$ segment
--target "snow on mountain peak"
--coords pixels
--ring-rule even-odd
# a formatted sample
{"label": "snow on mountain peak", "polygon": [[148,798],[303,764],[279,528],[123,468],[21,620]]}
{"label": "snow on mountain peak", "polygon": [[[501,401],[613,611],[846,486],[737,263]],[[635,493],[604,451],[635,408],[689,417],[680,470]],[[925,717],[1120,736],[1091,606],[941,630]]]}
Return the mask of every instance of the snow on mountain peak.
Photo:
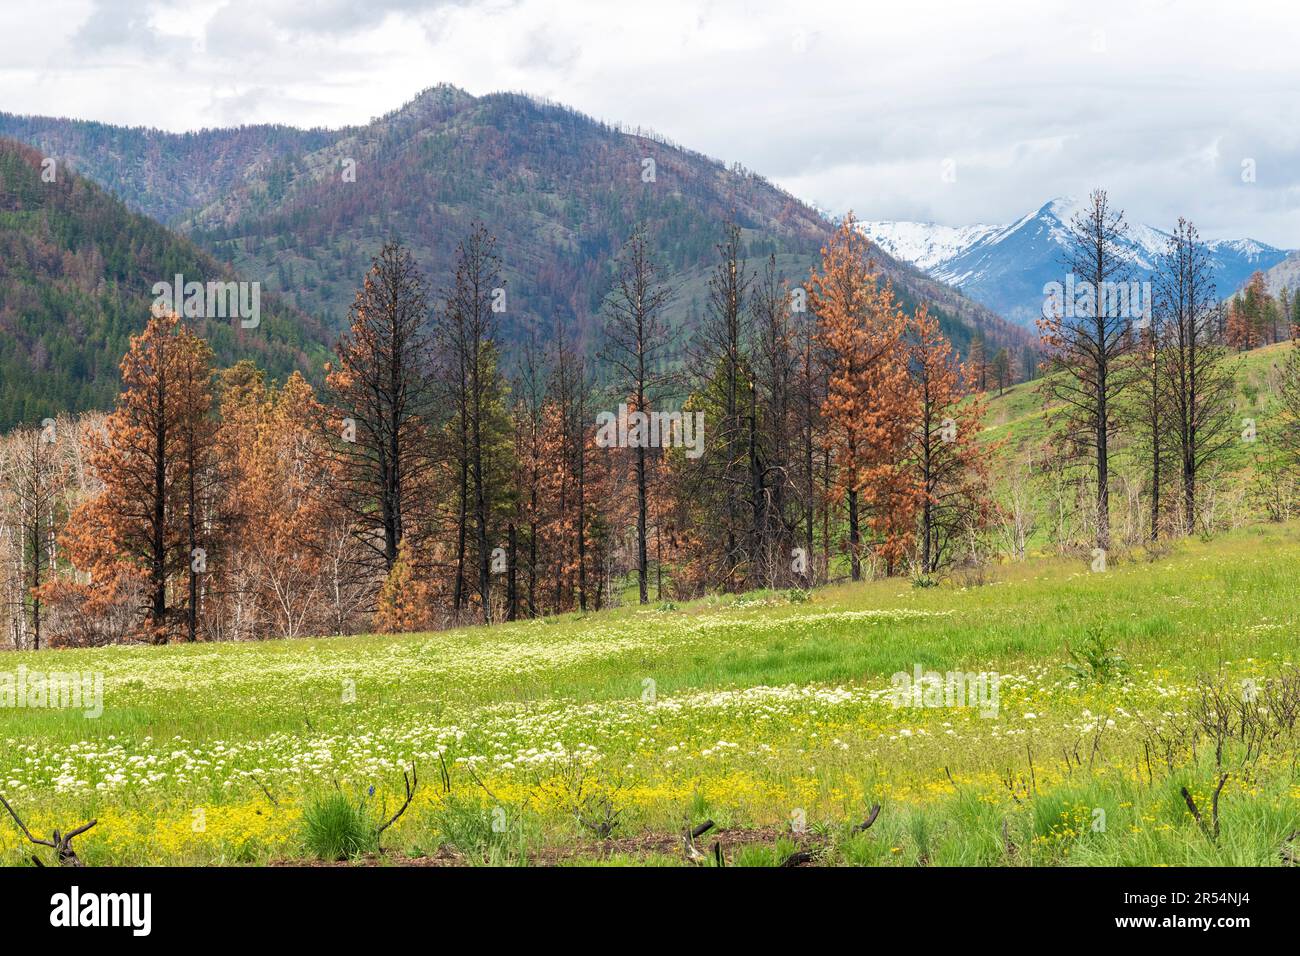
{"label": "snow on mountain peak", "polygon": [[[1009,225],[953,226],[928,222],[892,221],[865,221],[858,224],[864,235],[894,257],[909,262],[1012,320],[1029,324],[1040,312],[1043,283],[1062,280],[1064,252],[1069,247],[1072,222],[1089,209],[1089,202],[1070,197],[1054,198]],[[1250,239],[1223,239],[1206,241],[1219,295],[1230,295],[1257,269],[1266,269],[1286,257],[1287,252]],[[1166,248],[1170,233],[1126,218],[1126,240],[1121,251],[1139,277],[1154,270]]]}
{"label": "snow on mountain peak", "polygon": [[860,231],[893,257],[913,264],[924,271],[928,271],[1001,227],[986,225],[954,227],[939,224],[901,221],[865,221],[858,223]]}

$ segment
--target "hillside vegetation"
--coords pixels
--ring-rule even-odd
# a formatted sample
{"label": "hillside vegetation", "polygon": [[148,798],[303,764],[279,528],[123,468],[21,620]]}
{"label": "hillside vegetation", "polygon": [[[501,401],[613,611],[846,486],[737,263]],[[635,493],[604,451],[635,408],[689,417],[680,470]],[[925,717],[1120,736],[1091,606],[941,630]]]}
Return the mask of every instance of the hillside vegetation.
{"label": "hillside vegetation", "polygon": [[[129,212],[122,202],[80,176],[56,166],[54,181],[43,180],[42,155],[29,148],[0,138],[0,429],[71,411],[111,407],[119,386],[118,365],[131,337],[143,328],[149,317],[154,284],[182,274],[187,282],[234,279],[228,268],[187,240],[143,216]],[[260,326],[243,330],[237,321],[199,321],[198,326],[223,365],[250,358],[280,379],[295,368],[315,377],[325,351],[325,334],[317,323],[269,293],[262,299]]]}
{"label": "hillside vegetation", "polygon": [[[1280,450],[1278,440],[1285,423],[1278,392],[1282,370],[1294,343],[1282,342],[1242,352],[1228,352],[1224,360],[1233,375],[1231,433],[1206,472],[1207,520],[1212,528],[1232,527],[1269,517],[1260,500],[1266,490],[1261,485]],[[1003,503],[1013,488],[1025,494],[1037,516],[1032,546],[1053,550],[1051,514],[1058,510],[1062,487],[1087,475],[1085,467],[1063,468],[1050,420],[1062,407],[1045,396],[1042,379],[986,391],[985,440],[998,443],[1000,467],[993,472]],[[1134,440],[1134,427],[1121,431],[1112,464],[1119,492],[1112,492],[1112,510],[1127,532],[1130,546],[1147,534],[1146,518],[1140,511],[1149,495],[1150,454]],[[1284,480],[1269,473],[1274,487]]]}
{"label": "hillside vegetation", "polygon": [[[428,89],[400,109],[362,126],[304,131],[265,126],[175,134],[40,117],[0,116],[0,135],[11,135],[66,161],[114,191],[131,206],[184,230],[246,277],[260,280],[333,331],[341,328],[363,272],[383,242],[396,237],[412,248],[436,291],[449,283],[456,244],[480,221],[499,239],[507,285],[506,335],[514,342],[533,330],[545,338],[562,321],[574,340],[588,336],[613,279],[613,258],[636,224],[647,223],[656,257],[680,291],[671,305],[673,324],[691,327],[705,304],[699,291],[729,217],[742,225],[748,254],[755,265],[775,252],[790,283],[804,282],[833,226],[819,213],[751,171],[703,156],[644,131],[612,126],[563,107],[518,94],[470,95],[449,85]],[[1030,342],[1027,333],[906,264],[879,253],[877,259],[909,307],[930,300],[954,344],[964,351],[977,328],[990,343],[1018,349]]]}

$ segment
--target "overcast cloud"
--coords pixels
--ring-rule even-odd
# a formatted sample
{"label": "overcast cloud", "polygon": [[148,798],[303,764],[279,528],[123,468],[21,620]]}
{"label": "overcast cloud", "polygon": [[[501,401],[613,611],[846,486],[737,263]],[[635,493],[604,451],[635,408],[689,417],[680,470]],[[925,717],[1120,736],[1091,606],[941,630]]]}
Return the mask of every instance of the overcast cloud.
{"label": "overcast cloud", "polygon": [[[507,88],[552,98],[604,119],[651,127],[685,146],[749,167],[837,215],[851,208],[862,218],[932,220],[953,225],[1008,222],[1051,198],[1105,186],[1131,219],[1168,227],[1181,213],[1197,221],[1206,237],[1249,236],[1286,247],[1300,247],[1300,4],[1180,2],[1067,3],[801,2],[611,2],[607,0],[327,0],[311,3],[265,0],[43,0],[39,4],[7,3],[0,11],[0,111],[59,115],[175,130],[258,122],[335,126],[358,123],[395,108],[428,86],[447,81],[477,95]],[[1253,165],[1254,182],[1243,181],[1243,162]],[[941,175],[949,160],[956,180]]]}

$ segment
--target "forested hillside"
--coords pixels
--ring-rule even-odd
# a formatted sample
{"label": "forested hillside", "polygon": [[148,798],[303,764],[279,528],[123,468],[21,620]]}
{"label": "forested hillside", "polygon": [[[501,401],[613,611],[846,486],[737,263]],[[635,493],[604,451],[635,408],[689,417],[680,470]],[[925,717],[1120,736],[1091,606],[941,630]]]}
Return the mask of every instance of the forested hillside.
{"label": "forested hillside", "polygon": [[174,134],[151,128],[121,127],[98,122],[64,118],[24,116],[0,111],[0,136],[24,142],[103,186],[123,200],[130,209],[170,225],[189,214],[194,208],[207,204],[251,176],[262,176],[271,183],[284,179],[283,168],[291,158],[333,142],[338,134],[323,130],[303,130],[282,126],[255,125]]}
{"label": "forested hillside", "polygon": [[[44,181],[41,153],[0,138],[0,428],[66,412],[109,407],[119,388],[118,365],[132,335],[140,332],[149,317],[153,285],[182,273],[189,282],[230,278],[229,269],[185,239],[144,216],[133,213],[98,186],[55,165],[52,181]],[[308,372],[319,368],[326,336],[317,323],[269,295],[263,299],[260,326],[243,330],[238,322],[208,321],[199,325],[222,364],[250,357],[279,378],[295,368]]]}
{"label": "forested hillside", "polygon": [[[446,285],[455,244],[479,220],[500,240],[509,292],[508,329],[549,328],[556,320],[585,333],[609,289],[613,256],[638,222],[645,222],[658,260],[676,278],[679,294],[669,308],[672,326],[690,325],[703,306],[700,288],[728,218],[740,224],[748,255],[756,260],[775,252],[789,281],[804,281],[831,226],[810,208],[750,171],[725,165],[641,131],[623,131],[563,107],[510,93],[475,98],[448,86],[424,92],[405,107],[297,161],[288,168],[288,184],[253,179],[195,215],[188,225],[196,237],[249,273],[263,274],[301,307],[320,315],[341,316],[351,299],[353,278],[385,238],[396,235],[413,248],[436,288]],[[1008,341],[1016,335],[990,313],[882,254],[878,258],[909,305],[928,298],[941,314],[946,331],[964,349],[978,324],[993,341]]]}
{"label": "forested hillside", "polygon": [[[371,124],[330,131],[251,127],[179,135],[49,119],[0,115],[0,129],[74,162],[133,206],[180,227],[247,278],[258,279],[333,330],[341,329],[359,277],[384,240],[396,238],[411,248],[436,291],[448,285],[455,246],[480,221],[500,241],[507,292],[504,330],[508,344],[519,341],[531,327],[547,334],[562,321],[574,339],[584,339],[611,285],[614,254],[638,223],[646,222],[653,251],[679,291],[667,308],[672,329],[692,328],[704,310],[704,282],[727,219],[734,218],[742,228],[746,254],[756,262],[776,252],[780,271],[794,284],[805,280],[833,226],[822,215],[749,170],[731,167],[642,131],[612,126],[563,107],[513,93],[474,97],[452,86],[438,86]],[[964,355],[976,335],[1017,352],[1033,344],[1031,336],[940,283],[876,250],[875,256],[908,308],[928,300],[945,333]]]}

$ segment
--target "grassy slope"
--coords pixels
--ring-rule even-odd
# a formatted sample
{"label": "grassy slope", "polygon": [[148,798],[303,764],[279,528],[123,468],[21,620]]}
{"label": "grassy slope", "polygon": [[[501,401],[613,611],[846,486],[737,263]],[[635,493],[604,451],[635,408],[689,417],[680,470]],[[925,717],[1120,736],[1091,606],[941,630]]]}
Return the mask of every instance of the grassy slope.
{"label": "grassy slope", "polygon": [[[1274,390],[1278,373],[1292,344],[1286,342],[1228,356],[1234,379],[1234,408],[1227,443],[1214,463],[1226,477],[1221,486],[1240,485],[1252,477],[1256,456],[1264,455],[1279,412]],[[1045,404],[1040,389],[1041,381],[1017,383],[1000,395],[994,390],[987,393],[986,438],[1003,442],[995,477],[1018,473],[1014,467],[1030,459],[1036,466],[1052,454],[1049,419],[1054,407]],[[1145,477],[1150,469],[1147,461],[1134,461],[1134,447],[1126,434],[1121,434],[1117,443],[1111,473]],[[1253,443],[1241,440],[1247,418],[1255,422],[1257,440]],[[1046,522],[1041,522],[1033,544],[1045,545]],[[1119,507],[1118,493],[1112,489],[1112,509]],[[1046,493],[1041,484],[1031,484],[1039,496]],[[1040,502],[1040,515],[1047,511],[1046,503]]]}
{"label": "grassy slope", "polygon": [[[604,856],[572,812],[580,804],[590,819],[606,796],[620,812],[617,837],[649,839],[706,816],[759,842],[727,846],[732,862],[771,863],[799,839],[826,847],[825,861],[868,863],[1269,863],[1300,820],[1300,785],[1290,759],[1268,757],[1248,776],[1236,768],[1224,796],[1224,834],[1218,845],[1198,834],[1177,790],[1185,783],[1204,800],[1212,773],[1203,763],[1147,770],[1140,718],[1161,721],[1186,707],[1198,673],[1264,678],[1294,662],[1300,526],[1259,526],[1210,543],[1186,542],[1170,556],[1090,574],[1082,562],[1043,558],[1004,568],[985,587],[917,589],[897,580],[828,589],[800,606],[774,596],[705,601],[670,611],[633,609],[440,634],[7,655],[0,666],[102,671],[107,679],[103,717],[27,709],[0,710],[0,790],[45,831],[97,815],[101,824],[80,840],[89,862],[235,862],[304,855],[302,809],[335,782],[372,814],[395,809],[402,766],[416,760],[423,785],[412,809],[385,839],[403,852],[500,861]],[[1003,673],[999,716],[987,720],[966,709],[895,709],[875,693],[915,665]],[[1102,622],[1133,670],[1125,681],[1079,686],[1058,666],[1091,622]],[[886,808],[871,834],[851,836],[844,825],[879,800]],[[0,861],[24,860],[15,827],[0,825]],[[794,811],[802,811],[814,833],[772,845]],[[635,859],[681,861],[670,836],[657,851],[638,844]],[[439,750],[450,766],[451,794],[437,785]],[[1110,822],[1103,832],[1091,829],[1098,808]],[[494,833],[490,813],[499,806],[502,826]]]}
{"label": "grassy slope", "polygon": [[[1046,410],[1036,382],[1022,382],[1007,389],[1000,396],[995,390],[987,393],[988,407],[986,422],[990,436],[1005,440],[1011,448],[1043,444],[1046,440]],[[1238,417],[1255,416],[1262,431],[1276,410],[1276,404],[1270,384],[1270,372],[1280,367],[1292,343],[1285,342],[1230,356],[1228,361],[1234,367],[1236,412]],[[1236,449],[1239,454],[1246,449]]]}

